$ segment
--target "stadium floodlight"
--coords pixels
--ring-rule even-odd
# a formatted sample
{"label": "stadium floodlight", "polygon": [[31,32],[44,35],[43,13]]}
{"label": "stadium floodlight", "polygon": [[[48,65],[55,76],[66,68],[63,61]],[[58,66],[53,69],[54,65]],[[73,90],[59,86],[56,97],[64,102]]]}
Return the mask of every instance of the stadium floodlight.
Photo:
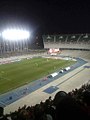
{"label": "stadium floodlight", "polygon": [[47,39],[51,39],[51,38],[48,34]]}
{"label": "stadium floodlight", "polygon": [[87,33],[83,38],[88,38],[88,37]]}
{"label": "stadium floodlight", "polygon": [[74,34],[72,37],[71,35],[71,38],[75,38]]}
{"label": "stadium floodlight", "polygon": [[30,35],[29,31],[25,30],[21,29],[23,30],[19,29],[7,29],[2,32],[2,37],[6,40],[14,41],[17,40],[24,40],[29,38],[30,36]]}
{"label": "stadium floodlight", "polygon": [[62,39],[63,37],[64,36],[59,36],[59,39]]}

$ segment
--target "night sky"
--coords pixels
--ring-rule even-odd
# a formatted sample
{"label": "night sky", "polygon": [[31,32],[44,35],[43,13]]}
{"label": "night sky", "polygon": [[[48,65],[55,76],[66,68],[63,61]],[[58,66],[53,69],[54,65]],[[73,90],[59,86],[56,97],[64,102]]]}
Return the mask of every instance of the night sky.
{"label": "night sky", "polygon": [[0,0],[0,28],[3,28],[9,25],[15,26],[18,27],[18,25],[24,26],[29,29],[33,32],[37,32],[38,31],[42,32],[42,34],[53,33],[51,34],[64,33],[90,33],[90,5],[89,1],[85,0],[84,2],[80,0],[17,0]]}

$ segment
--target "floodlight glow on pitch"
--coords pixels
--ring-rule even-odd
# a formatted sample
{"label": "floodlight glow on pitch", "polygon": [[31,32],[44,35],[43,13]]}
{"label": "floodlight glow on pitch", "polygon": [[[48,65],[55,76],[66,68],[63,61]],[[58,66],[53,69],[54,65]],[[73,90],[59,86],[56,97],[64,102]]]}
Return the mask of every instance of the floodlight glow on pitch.
{"label": "floodlight glow on pitch", "polygon": [[2,32],[2,36],[4,39],[12,41],[17,40],[24,40],[29,38],[30,36],[30,35],[29,31],[17,29],[7,29]]}

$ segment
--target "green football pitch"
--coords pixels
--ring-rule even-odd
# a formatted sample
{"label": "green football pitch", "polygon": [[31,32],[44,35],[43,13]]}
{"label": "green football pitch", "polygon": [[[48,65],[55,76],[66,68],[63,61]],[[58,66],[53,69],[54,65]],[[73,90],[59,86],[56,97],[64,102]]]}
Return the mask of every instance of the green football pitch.
{"label": "green football pitch", "polygon": [[56,59],[46,58],[34,58],[30,59],[24,59],[20,61],[8,64],[6,64],[0,65],[0,94],[4,93],[19,87],[38,79],[42,78],[54,72],[55,71],[62,69],[60,68],[65,68],[65,67],[75,63],[75,61],[65,60]]}

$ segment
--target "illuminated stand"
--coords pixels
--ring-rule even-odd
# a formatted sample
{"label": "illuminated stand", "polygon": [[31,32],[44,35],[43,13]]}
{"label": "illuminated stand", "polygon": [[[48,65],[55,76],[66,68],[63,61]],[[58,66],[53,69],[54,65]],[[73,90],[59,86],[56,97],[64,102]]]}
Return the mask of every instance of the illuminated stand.
{"label": "illuminated stand", "polygon": [[13,28],[15,29],[7,29],[2,31],[0,35],[0,54],[2,55],[6,53],[20,52],[24,51],[28,51],[28,40],[30,37],[30,32],[26,30],[21,29],[17,29]]}

